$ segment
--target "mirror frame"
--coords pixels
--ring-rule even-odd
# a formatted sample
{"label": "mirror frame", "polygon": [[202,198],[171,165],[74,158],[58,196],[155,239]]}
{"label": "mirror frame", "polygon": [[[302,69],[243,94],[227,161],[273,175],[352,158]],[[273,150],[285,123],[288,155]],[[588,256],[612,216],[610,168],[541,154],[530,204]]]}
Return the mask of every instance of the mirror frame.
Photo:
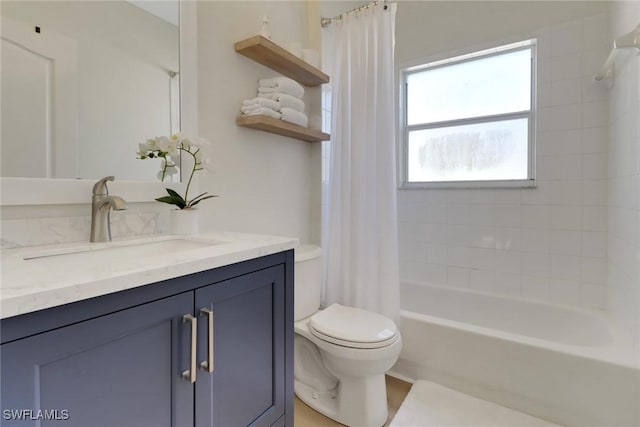
{"label": "mirror frame", "polygon": [[[37,178],[0,178],[0,206],[80,204],[90,203],[92,187],[98,179],[59,179]],[[198,130],[197,119],[197,5],[195,1],[179,0],[180,38],[180,113],[181,132],[190,135],[197,135]],[[171,188],[177,191],[184,191],[186,183],[171,183],[117,180],[117,176],[115,181],[108,184],[111,191],[131,203],[140,202],[153,202],[155,198],[166,195],[166,188]],[[194,179],[192,185],[197,184]]]}

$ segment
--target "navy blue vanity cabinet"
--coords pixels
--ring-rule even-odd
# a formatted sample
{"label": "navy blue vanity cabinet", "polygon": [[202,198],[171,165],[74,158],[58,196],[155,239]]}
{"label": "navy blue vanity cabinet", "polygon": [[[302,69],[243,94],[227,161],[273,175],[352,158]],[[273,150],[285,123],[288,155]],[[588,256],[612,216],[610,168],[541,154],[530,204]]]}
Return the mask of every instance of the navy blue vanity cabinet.
{"label": "navy blue vanity cabinet", "polygon": [[[62,306],[0,320],[0,387],[0,426],[131,427],[200,427],[293,426],[293,250]],[[28,420],[14,420],[17,415]]]}
{"label": "navy blue vanity cabinet", "polygon": [[[213,372],[198,373],[196,384],[196,427],[221,426],[271,426],[285,413],[285,350],[284,335],[279,333],[285,325],[284,287],[284,267],[277,266],[196,290],[195,303],[201,319],[208,322],[201,322],[198,346],[198,360],[201,365],[210,359],[209,355],[213,353]],[[208,341],[213,337],[213,352],[209,352]],[[213,331],[209,327],[208,316],[212,316]]]}
{"label": "navy blue vanity cabinet", "polygon": [[43,421],[42,425],[78,427],[150,426],[163,427],[193,425],[193,413],[189,405],[193,398],[193,388],[190,383],[179,378],[180,369],[186,369],[189,334],[188,327],[181,322],[182,316],[192,311],[193,301],[191,292],[146,304],[2,345],[0,354],[2,373],[1,384],[2,426],[39,426],[35,419],[44,414],[23,412],[22,417],[28,420],[11,420],[7,410],[33,410],[44,409],[57,411],[58,421]]}

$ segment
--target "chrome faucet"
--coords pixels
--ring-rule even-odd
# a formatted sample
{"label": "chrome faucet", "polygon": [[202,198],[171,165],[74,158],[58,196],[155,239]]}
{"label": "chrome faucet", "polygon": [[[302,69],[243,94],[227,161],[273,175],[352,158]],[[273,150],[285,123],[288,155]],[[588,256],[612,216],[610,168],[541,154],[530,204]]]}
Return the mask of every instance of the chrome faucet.
{"label": "chrome faucet", "polygon": [[123,210],[127,209],[126,203],[121,197],[108,195],[107,182],[115,180],[114,176],[109,176],[99,180],[94,186],[92,192],[92,205],[91,228],[90,242],[106,242],[111,241],[110,216],[111,209],[118,210]]}

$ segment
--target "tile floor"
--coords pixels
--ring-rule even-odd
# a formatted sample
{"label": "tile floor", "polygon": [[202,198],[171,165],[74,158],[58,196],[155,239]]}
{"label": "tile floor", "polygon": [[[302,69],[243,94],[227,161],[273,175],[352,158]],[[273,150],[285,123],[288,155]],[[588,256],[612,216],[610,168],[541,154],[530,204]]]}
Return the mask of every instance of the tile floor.
{"label": "tile floor", "polygon": [[[336,422],[320,414],[309,407],[295,396],[294,409],[294,423],[295,427],[321,427],[342,426],[342,424]],[[411,384],[389,376],[386,376],[387,395],[389,411],[389,417],[385,426],[388,426],[411,388]]]}

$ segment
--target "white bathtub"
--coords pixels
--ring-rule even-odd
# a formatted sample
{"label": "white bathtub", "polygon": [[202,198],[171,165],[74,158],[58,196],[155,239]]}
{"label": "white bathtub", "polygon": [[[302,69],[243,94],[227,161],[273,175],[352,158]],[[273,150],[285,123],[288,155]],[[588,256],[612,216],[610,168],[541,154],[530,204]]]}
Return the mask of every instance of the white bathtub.
{"label": "white bathtub", "polygon": [[448,288],[402,283],[401,288],[401,330],[404,343],[402,353],[392,372],[409,378],[430,380],[477,397],[563,425],[579,427],[640,427],[640,362],[630,346],[606,318],[587,311]]}

